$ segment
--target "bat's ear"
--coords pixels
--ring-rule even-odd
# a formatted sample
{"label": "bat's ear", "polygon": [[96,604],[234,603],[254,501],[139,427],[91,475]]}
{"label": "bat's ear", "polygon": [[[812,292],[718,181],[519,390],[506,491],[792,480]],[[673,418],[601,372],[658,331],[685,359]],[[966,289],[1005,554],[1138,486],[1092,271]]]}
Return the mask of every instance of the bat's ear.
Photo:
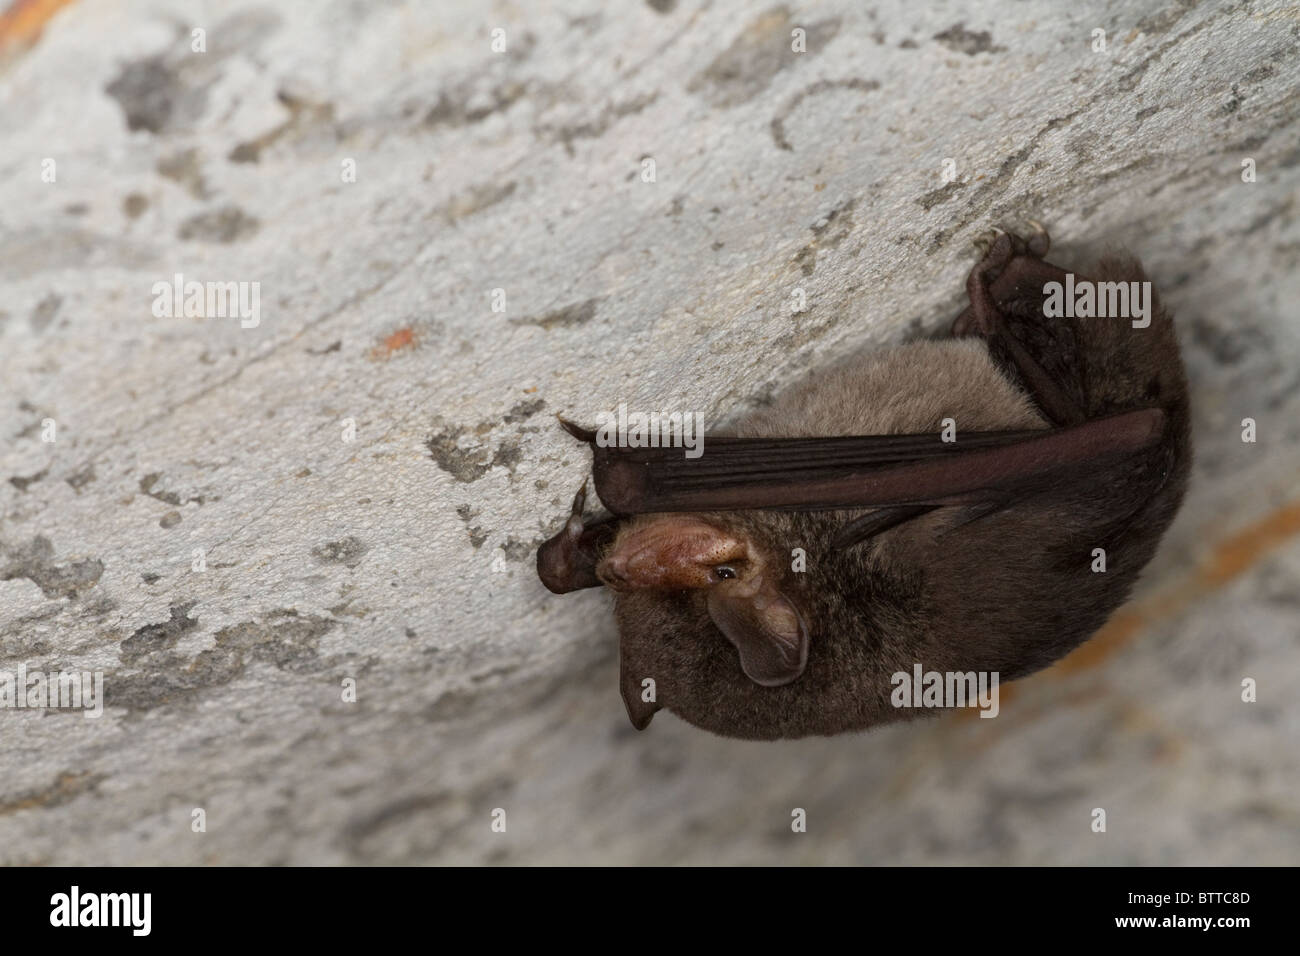
{"label": "bat's ear", "polygon": [[643,685],[643,678],[632,670],[625,648],[620,645],[620,691],[629,719],[636,730],[640,731],[646,728],[655,714],[662,706],[654,700],[647,701],[648,690]]}
{"label": "bat's ear", "polygon": [[796,680],[804,671],[807,660],[809,641],[806,625],[794,604],[770,585],[760,581],[757,588],[748,587],[731,590],[721,586],[710,592],[707,603],[709,613],[715,624],[738,650],[742,669],[749,678],[761,686],[780,686]]}

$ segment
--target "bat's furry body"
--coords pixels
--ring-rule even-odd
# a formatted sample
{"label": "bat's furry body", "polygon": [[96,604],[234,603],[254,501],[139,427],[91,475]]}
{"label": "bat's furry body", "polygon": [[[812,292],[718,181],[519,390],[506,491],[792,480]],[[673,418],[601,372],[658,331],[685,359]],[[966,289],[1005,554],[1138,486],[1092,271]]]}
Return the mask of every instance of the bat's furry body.
{"label": "bat's furry body", "polygon": [[[619,589],[615,604],[621,643],[622,694],[634,723],[641,727],[662,707],[703,728],[729,736],[763,739],[840,733],[927,712],[891,706],[891,675],[921,666],[927,671],[998,672],[1002,681],[1024,676],[1057,660],[1093,634],[1125,599],[1181,502],[1190,462],[1186,386],[1171,319],[1154,301],[1150,328],[1137,329],[1121,319],[1043,319],[1036,298],[1040,277],[1016,280],[1009,274],[991,286],[1011,334],[1027,345],[1088,420],[1143,406],[1164,410],[1164,434],[1156,447],[1142,454],[1108,459],[1023,490],[991,513],[943,506],[844,549],[828,545],[848,520],[867,512],[740,510],[689,515],[747,541],[766,559],[768,581],[797,608],[809,631],[805,664],[794,681],[763,687],[738,666],[737,647],[723,636],[708,606],[709,589]],[[1051,428],[999,343],[964,338],[914,343],[824,370],[737,425],[738,436],[790,437],[934,433],[951,417],[961,432]],[[1111,257],[1090,273],[1093,281],[1147,281],[1136,260]],[[643,515],[624,519],[600,553],[610,555],[665,515]],[[793,548],[807,551],[806,571],[791,571]],[[1094,548],[1105,548],[1106,571],[1092,571]],[[642,700],[645,677],[654,679],[656,701]]]}

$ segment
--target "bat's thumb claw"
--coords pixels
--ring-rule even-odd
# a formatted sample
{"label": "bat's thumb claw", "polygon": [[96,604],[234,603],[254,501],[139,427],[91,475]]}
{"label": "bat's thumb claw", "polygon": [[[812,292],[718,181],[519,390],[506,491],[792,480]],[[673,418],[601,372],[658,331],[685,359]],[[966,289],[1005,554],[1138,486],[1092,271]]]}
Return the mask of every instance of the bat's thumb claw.
{"label": "bat's thumb claw", "polygon": [[585,506],[588,489],[588,479],[584,479],[584,482],[575,496],[571,510],[571,516],[576,516],[579,520],[579,525],[581,525],[581,519]]}
{"label": "bat's thumb claw", "polygon": [[556,417],[563,428],[576,438],[587,443],[593,443],[596,436],[596,431],[586,428],[566,419],[561,415],[557,413]]}

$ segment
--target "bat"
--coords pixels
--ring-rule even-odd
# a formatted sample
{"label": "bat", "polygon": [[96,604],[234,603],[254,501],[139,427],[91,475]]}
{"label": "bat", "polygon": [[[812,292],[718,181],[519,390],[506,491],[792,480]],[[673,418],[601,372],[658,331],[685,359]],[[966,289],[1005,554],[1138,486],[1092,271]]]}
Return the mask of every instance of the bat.
{"label": "bat", "polygon": [[[1003,683],[1041,670],[1087,640],[1124,601],[1182,502],[1191,460],[1188,389],[1173,325],[1136,258],[1109,255],[1086,277],[1047,263],[1049,236],[1037,223],[1029,238],[997,231],[977,242],[983,253],[965,282],[968,304],[953,322],[950,335],[836,363],[740,422],[729,435],[706,436],[701,457],[690,459],[678,448],[599,447],[595,432],[561,420],[568,432],[592,445],[594,489],[610,515],[587,519],[585,482],[562,529],[537,550],[538,577],[555,594],[602,585],[613,590],[620,643],[620,689],[630,721],[640,731],[660,708],[719,735],[758,740],[836,734],[936,712],[896,705],[897,674],[995,672]],[[1097,308],[1103,292],[1149,290],[1142,321]],[[1079,310],[1060,308],[1060,289],[1097,291]]]}

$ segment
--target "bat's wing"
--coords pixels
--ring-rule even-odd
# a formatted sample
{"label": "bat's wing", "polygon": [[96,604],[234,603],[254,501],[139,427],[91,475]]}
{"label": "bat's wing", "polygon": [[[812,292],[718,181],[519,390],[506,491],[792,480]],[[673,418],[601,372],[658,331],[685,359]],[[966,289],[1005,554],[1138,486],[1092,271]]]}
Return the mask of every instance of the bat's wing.
{"label": "bat's wing", "polygon": [[[889,507],[900,521],[933,507],[959,505],[980,507],[1013,499],[1017,493],[1067,471],[1085,471],[1100,460],[1137,455],[1159,444],[1165,424],[1164,412],[1149,407],[1058,429],[1003,432],[968,432],[947,443],[937,434],[815,438],[705,438],[701,457],[687,458],[682,448],[600,447],[593,432],[565,423],[570,432],[592,444],[595,487],[603,504],[616,515],[668,512],[763,509],[808,511]],[[877,533],[884,528],[870,527],[867,533]]]}

